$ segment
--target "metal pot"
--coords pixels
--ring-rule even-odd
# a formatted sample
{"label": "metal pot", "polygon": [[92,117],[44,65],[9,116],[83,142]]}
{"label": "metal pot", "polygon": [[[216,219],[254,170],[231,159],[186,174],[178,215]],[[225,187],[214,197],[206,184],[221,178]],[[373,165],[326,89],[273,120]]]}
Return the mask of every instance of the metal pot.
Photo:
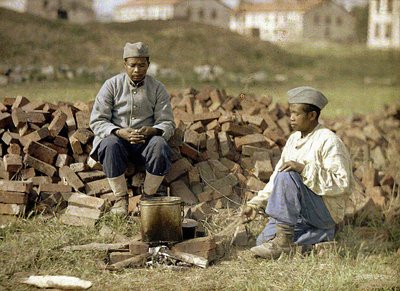
{"label": "metal pot", "polygon": [[183,211],[183,203],[180,197],[157,197],[147,200],[140,201],[140,210],[141,232],[143,241],[151,245],[176,243],[182,241],[183,234],[182,233],[182,222],[184,214]]}

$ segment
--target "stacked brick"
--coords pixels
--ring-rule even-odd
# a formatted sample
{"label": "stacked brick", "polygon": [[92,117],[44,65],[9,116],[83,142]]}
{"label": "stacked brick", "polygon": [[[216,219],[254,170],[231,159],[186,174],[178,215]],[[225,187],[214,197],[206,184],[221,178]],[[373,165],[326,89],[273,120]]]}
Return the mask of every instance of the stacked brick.
{"label": "stacked brick", "polygon": [[206,88],[200,91],[188,89],[181,93],[173,96],[171,100],[177,127],[175,134],[170,141],[175,153],[172,169],[166,177],[166,182],[170,184],[172,195],[179,196],[189,205],[193,205],[191,209],[191,217],[200,220],[207,219],[211,214],[211,208],[237,207],[246,199],[251,198],[257,191],[262,189],[272,173],[281,153],[281,149],[290,133],[289,123],[287,117],[288,107],[277,104],[272,104],[272,98],[257,98],[243,95],[236,97],[228,96],[225,91],[211,88]]}
{"label": "stacked brick", "polygon": [[[200,91],[188,89],[171,97],[177,129],[169,142],[173,150],[172,167],[163,184],[170,187],[171,195],[181,197],[186,204],[188,216],[198,220],[206,220],[211,217],[213,209],[232,207],[237,207],[266,185],[281,154],[281,150],[290,132],[287,106],[273,103],[270,97],[258,97],[250,95],[228,96],[224,90],[205,88]],[[93,134],[89,128],[90,104],[79,102],[73,104],[61,102],[54,104],[37,101],[30,102],[26,97],[20,96],[14,98],[4,98],[0,105],[0,186],[0,216],[22,215],[24,207],[6,206],[2,205],[28,205],[28,201],[35,201],[34,208],[39,211],[62,210],[62,221],[69,224],[93,225],[107,206],[99,201],[111,203],[115,200],[101,167],[88,158],[92,145]],[[400,108],[393,106],[386,108],[383,115],[355,116],[350,119],[325,121],[326,125],[336,131],[350,149],[354,162],[354,174],[359,182],[349,205],[348,214],[352,215],[362,209],[380,209],[398,189],[399,179],[398,173],[399,138]],[[142,170],[131,167],[126,174],[131,185],[129,210],[133,211],[138,201],[136,191],[145,178]],[[67,202],[72,194],[86,202]],[[79,194],[101,200],[88,202]],[[20,188],[21,183],[28,186]],[[10,198],[11,192],[16,194]]]}
{"label": "stacked brick", "polygon": [[[14,205],[26,205],[27,201],[31,201],[37,212],[62,210],[61,221],[68,224],[91,225],[100,217],[101,212],[104,208],[104,200],[94,197],[89,198],[102,200],[97,201],[98,205],[94,206],[91,199],[81,199],[81,203],[67,201],[71,198],[76,198],[79,192],[91,195],[101,194],[104,189],[98,190],[99,185],[92,186],[93,179],[101,179],[105,177],[104,173],[93,170],[88,166],[88,156],[91,149],[93,134],[89,128],[90,105],[78,102],[73,105],[68,103],[62,103],[54,104],[40,101],[30,102],[26,97],[18,96],[14,98],[5,97],[0,105],[0,135],[1,139],[0,150],[0,176],[2,183],[0,197],[1,201],[13,205],[13,212],[9,208],[1,207],[0,214],[4,220],[10,220],[9,215],[23,215],[25,207],[18,208]],[[25,193],[25,200],[18,200],[15,194],[10,199],[12,193]],[[21,184],[30,186],[22,189]]]}

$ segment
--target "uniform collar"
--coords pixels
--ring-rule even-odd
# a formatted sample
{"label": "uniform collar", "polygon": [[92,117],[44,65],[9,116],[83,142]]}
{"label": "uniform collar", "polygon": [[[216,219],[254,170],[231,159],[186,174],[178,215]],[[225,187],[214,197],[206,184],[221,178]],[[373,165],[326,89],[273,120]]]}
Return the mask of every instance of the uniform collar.
{"label": "uniform collar", "polygon": [[317,126],[308,134],[304,137],[302,139],[301,134],[301,132],[299,132],[299,138],[296,142],[295,148],[298,149],[302,147],[305,143],[307,143],[313,135],[318,129],[322,128],[322,126],[321,124],[317,124]]}
{"label": "uniform collar", "polygon": [[130,76],[126,75],[127,76],[127,80],[129,85],[131,89],[136,89],[143,86],[145,84],[146,76],[141,80],[136,82],[132,81],[129,77]]}

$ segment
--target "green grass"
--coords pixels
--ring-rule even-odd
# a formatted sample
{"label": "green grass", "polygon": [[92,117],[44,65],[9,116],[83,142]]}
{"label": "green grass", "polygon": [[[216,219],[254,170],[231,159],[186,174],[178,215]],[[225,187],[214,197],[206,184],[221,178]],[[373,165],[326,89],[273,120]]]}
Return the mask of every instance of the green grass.
{"label": "green grass", "polygon": [[[359,81],[344,80],[333,82],[319,81],[309,84],[323,91],[327,96],[329,100],[329,104],[324,110],[322,116],[327,118],[344,117],[357,113],[365,114],[382,111],[385,104],[400,103],[400,86],[383,86],[375,84],[365,85]],[[73,102],[78,101],[86,101],[94,99],[101,86],[101,83],[89,81],[62,81],[58,82],[36,82],[25,84],[11,84],[4,87],[0,87],[0,99],[6,96],[13,97],[20,95],[24,96],[31,100],[41,100],[54,103],[59,100]],[[225,82],[203,83],[193,81],[189,83],[171,80],[162,80],[166,85],[169,91],[173,93],[177,93],[190,86],[200,90],[205,85],[210,85],[226,89],[227,93],[231,95],[237,95],[243,92],[247,94],[253,94],[257,96],[273,96],[275,102],[286,103],[286,91],[296,86],[306,85],[300,82],[288,82],[283,84],[279,83],[270,82],[263,84],[240,84]]]}
{"label": "green grass", "polygon": [[[97,267],[107,256],[106,252],[96,251],[87,251],[65,252],[61,250],[63,246],[96,242],[113,242],[110,238],[101,237],[99,230],[104,224],[130,237],[138,232],[138,221],[135,217],[126,222],[120,219],[103,218],[95,228],[82,228],[62,225],[54,218],[46,218],[37,216],[28,220],[22,220],[10,227],[0,230],[0,262],[2,266],[0,270],[0,288],[16,290],[26,290],[30,288],[18,282],[24,277],[31,275],[67,275],[76,276],[93,282],[92,290],[177,290],[241,290],[245,289],[258,290],[272,289],[287,290],[349,290],[373,288],[382,288],[386,290],[400,286],[399,274],[400,256],[395,254],[397,245],[393,242],[384,244],[380,238],[367,237],[362,229],[346,227],[339,233],[339,245],[335,250],[321,255],[313,254],[304,257],[298,254],[292,258],[282,257],[276,261],[270,261],[253,258],[248,248],[228,247],[227,255],[206,269],[192,268],[169,268],[165,267],[128,269],[116,272],[102,270]],[[250,228],[253,235],[257,234],[266,220],[262,219],[251,223]],[[375,242],[367,248],[364,243],[369,240]]]}

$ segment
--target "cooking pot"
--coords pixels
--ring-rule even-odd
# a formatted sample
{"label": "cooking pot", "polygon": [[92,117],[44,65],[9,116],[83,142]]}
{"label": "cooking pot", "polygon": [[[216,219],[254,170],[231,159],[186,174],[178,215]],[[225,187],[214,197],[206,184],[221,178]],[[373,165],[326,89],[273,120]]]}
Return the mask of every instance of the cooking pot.
{"label": "cooking pot", "polygon": [[142,241],[151,245],[168,244],[176,243],[182,241],[183,236],[182,231],[182,221],[184,216],[183,207],[183,203],[180,197],[167,196],[169,197],[156,197],[146,200],[142,200],[139,204],[142,240]]}

